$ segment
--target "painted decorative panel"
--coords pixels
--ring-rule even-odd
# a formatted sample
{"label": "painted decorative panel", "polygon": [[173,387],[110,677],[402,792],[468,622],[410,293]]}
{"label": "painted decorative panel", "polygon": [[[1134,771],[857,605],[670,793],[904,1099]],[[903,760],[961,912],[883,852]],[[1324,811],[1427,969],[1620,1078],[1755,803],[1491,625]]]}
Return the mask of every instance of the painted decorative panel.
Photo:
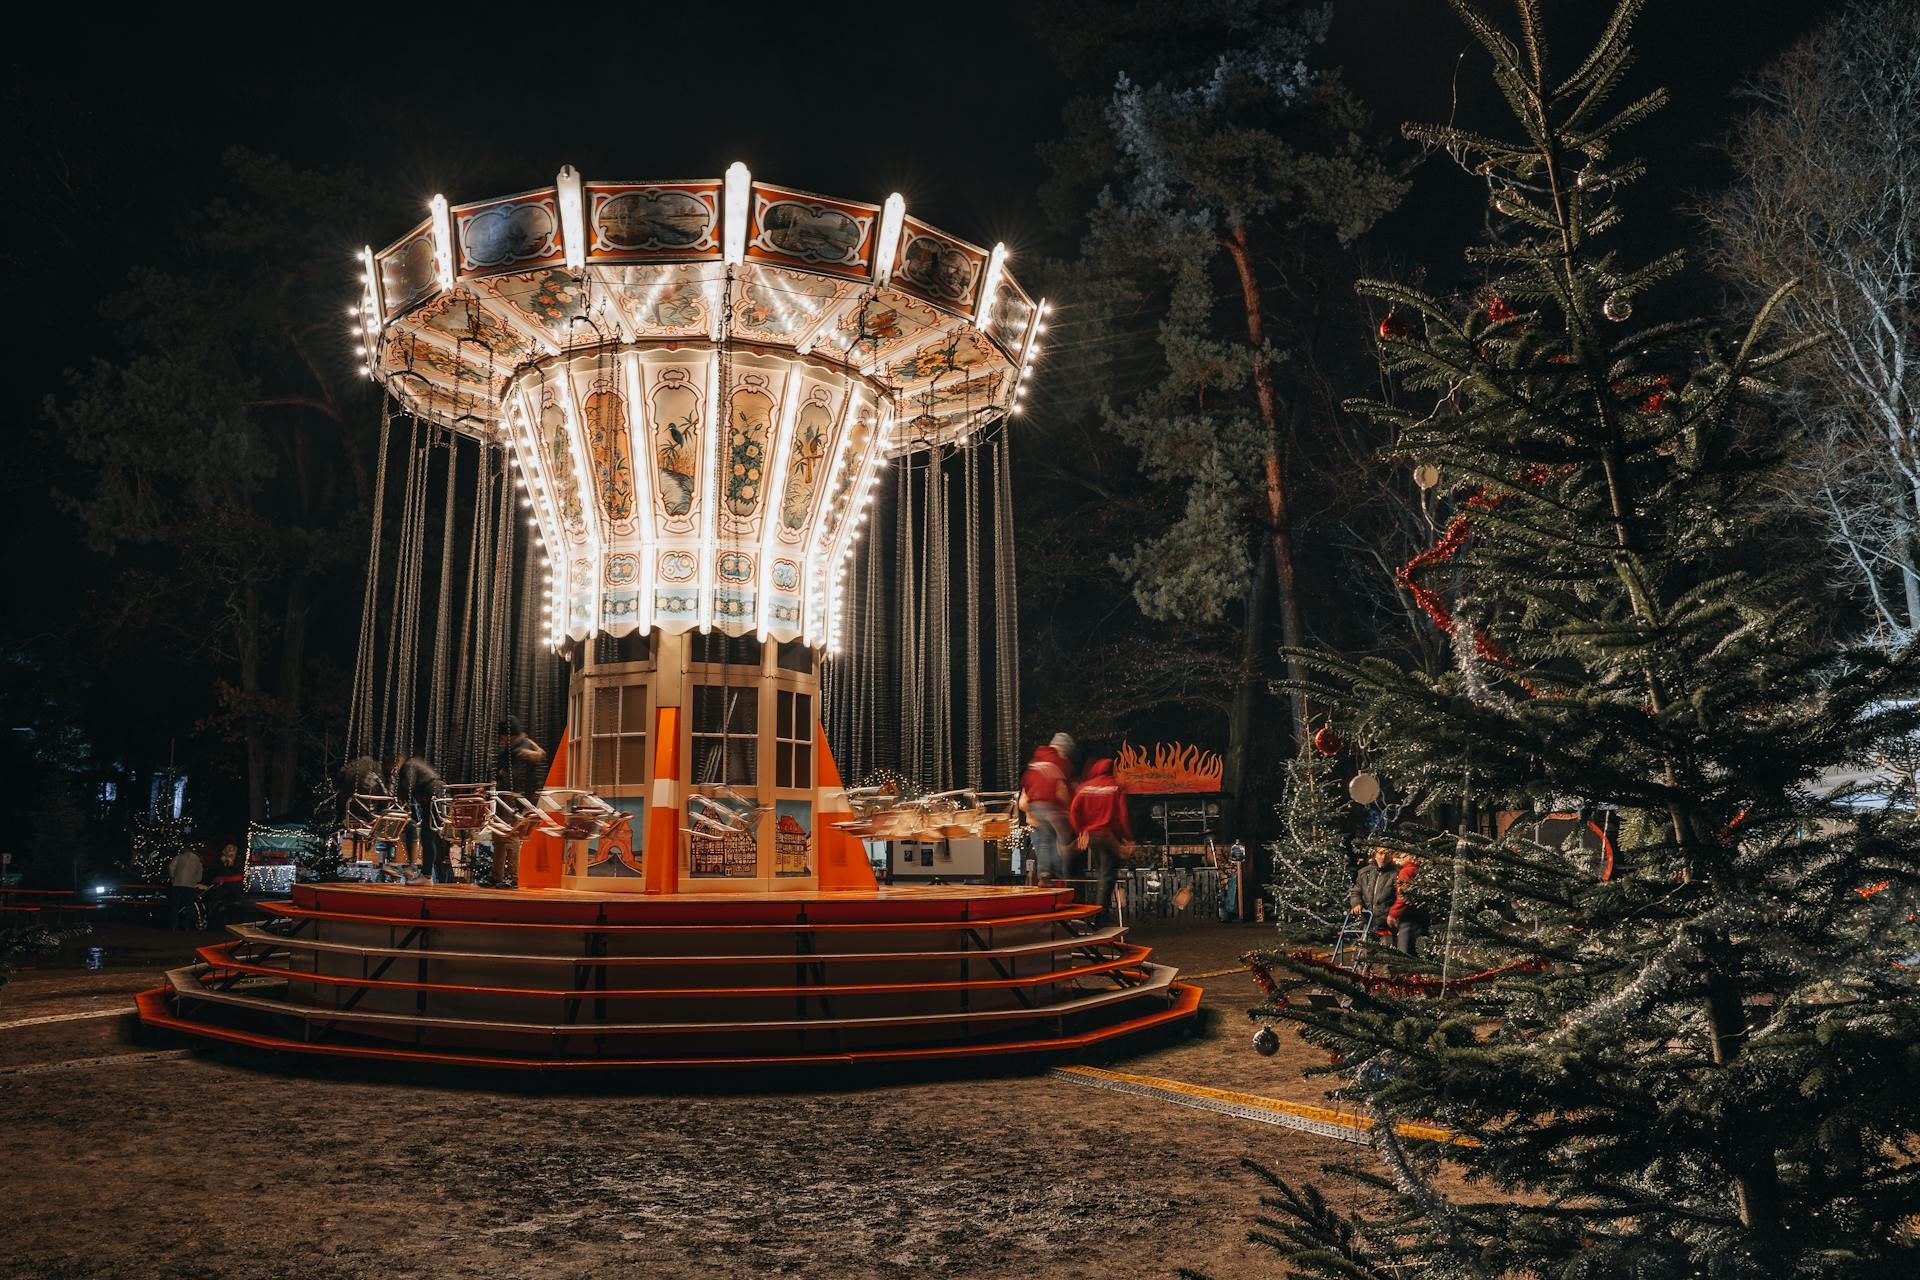
{"label": "painted decorative panel", "polygon": [[910,291],[949,310],[965,313],[972,309],[987,260],[986,253],[909,217],[904,220],[901,242],[892,282],[895,287]]}
{"label": "painted decorative panel", "polygon": [[484,274],[561,261],[564,257],[559,240],[559,211],[554,191],[547,190],[490,202],[460,206],[453,210],[459,275]]}
{"label": "painted decorative panel", "polygon": [[654,492],[658,528],[663,534],[690,533],[696,529],[698,488],[700,481],[703,433],[704,368],[697,365],[674,364],[662,366],[643,365],[655,477]]}
{"label": "painted decorative panel", "polygon": [[791,341],[811,329],[830,307],[853,289],[852,285],[773,268],[751,269],[743,283],[736,285],[736,297],[733,309],[733,331],[737,336]]}
{"label": "painted decorative panel", "polygon": [[754,185],[746,251],[748,257],[798,265],[834,274],[865,278],[871,271],[872,241],[880,210],[874,206],[834,200],[788,189],[758,184]]}
{"label": "painted decorative panel", "polygon": [[628,409],[618,370],[609,362],[597,368],[590,366],[576,381],[593,475],[609,533],[617,534],[631,533],[635,527],[635,496],[632,447]]}
{"label": "painted decorative panel", "polygon": [[586,184],[585,194],[589,260],[644,258],[718,258],[720,251],[720,182],[673,184]]}
{"label": "painted decorative panel", "polygon": [[633,334],[642,337],[705,335],[710,327],[710,305],[705,272],[711,269],[698,266],[684,265],[669,267],[624,267],[603,269],[610,296]]}
{"label": "painted decorative panel", "polygon": [[928,332],[947,323],[947,318],[930,306],[902,294],[884,291],[841,317],[829,342],[816,345],[815,350],[829,350],[836,356],[862,367],[887,359],[894,352],[924,340]]}
{"label": "painted decorative panel", "polygon": [[423,225],[378,255],[377,260],[386,319],[396,316],[434,291],[437,287],[433,237],[430,224]]}
{"label": "painted decorative panel", "polygon": [[802,400],[795,416],[780,504],[776,535],[783,544],[795,547],[802,545],[810,525],[816,496],[825,477],[835,440],[840,405],[845,399],[824,383],[808,381],[801,392]]}

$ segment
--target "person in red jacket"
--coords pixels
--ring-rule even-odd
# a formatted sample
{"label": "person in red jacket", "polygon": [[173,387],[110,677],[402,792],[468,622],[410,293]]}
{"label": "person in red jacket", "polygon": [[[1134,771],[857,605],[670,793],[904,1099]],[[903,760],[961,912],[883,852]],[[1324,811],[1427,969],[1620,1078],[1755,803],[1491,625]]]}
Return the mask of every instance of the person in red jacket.
{"label": "person in red jacket", "polygon": [[1068,878],[1069,847],[1074,839],[1067,812],[1071,800],[1073,739],[1065,733],[1055,734],[1050,742],[1037,748],[1021,779],[1020,806],[1026,817],[1041,883],[1051,884]]}
{"label": "person in red jacket", "polygon": [[1134,846],[1124,787],[1113,774],[1111,759],[1101,759],[1090,765],[1086,778],[1073,796],[1069,816],[1076,838],[1076,847],[1087,850],[1098,873],[1097,900],[1101,913],[1096,919],[1104,923],[1112,909],[1113,893],[1122,857],[1131,853]]}
{"label": "person in red jacket", "polygon": [[1428,922],[1427,912],[1415,901],[1410,901],[1408,896],[1419,868],[1419,861],[1408,854],[1400,859],[1395,876],[1395,890],[1393,902],[1386,915],[1386,927],[1392,931],[1395,947],[1409,956],[1417,956],[1419,939],[1427,932]]}

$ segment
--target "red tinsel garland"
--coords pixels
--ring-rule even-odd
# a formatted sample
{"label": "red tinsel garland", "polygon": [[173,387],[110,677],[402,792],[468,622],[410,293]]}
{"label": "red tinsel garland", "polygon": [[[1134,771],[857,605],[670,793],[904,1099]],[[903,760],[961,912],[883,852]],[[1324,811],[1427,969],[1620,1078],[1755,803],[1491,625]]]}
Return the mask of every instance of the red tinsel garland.
{"label": "red tinsel garland", "polygon": [[[1445,978],[1435,974],[1369,975],[1331,963],[1320,954],[1303,950],[1286,952],[1289,959],[1308,966],[1339,974],[1371,991],[1384,990],[1406,995],[1444,994],[1457,988],[1473,986],[1511,973],[1546,969],[1546,962],[1537,958],[1526,958],[1461,976]],[[1242,958],[1265,996],[1285,1002],[1271,973],[1265,965],[1249,953]]]}

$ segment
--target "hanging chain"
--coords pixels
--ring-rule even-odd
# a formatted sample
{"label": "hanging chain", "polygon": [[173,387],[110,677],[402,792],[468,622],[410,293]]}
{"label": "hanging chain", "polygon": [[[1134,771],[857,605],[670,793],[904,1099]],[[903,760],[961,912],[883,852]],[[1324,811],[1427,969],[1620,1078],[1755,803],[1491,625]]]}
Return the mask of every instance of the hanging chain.
{"label": "hanging chain", "polygon": [[995,444],[994,547],[994,578],[996,625],[995,667],[1000,755],[996,763],[1002,780],[1010,784],[1020,767],[1019,670],[1017,616],[1018,597],[1013,536],[1009,439],[1003,429]]}
{"label": "hanging chain", "polygon": [[965,780],[969,786],[982,786],[982,736],[980,624],[979,499],[980,472],[977,439],[967,444],[964,463],[964,544],[963,583],[965,594],[964,618],[966,739]]}
{"label": "hanging chain", "polygon": [[898,463],[900,499],[897,520],[896,572],[898,613],[900,620],[900,709],[899,730],[901,771],[917,782],[923,779],[920,720],[922,708],[920,694],[919,639],[916,592],[916,557],[911,467],[909,455],[903,453]]}
{"label": "hanging chain", "polygon": [[383,397],[373,507],[373,524],[368,557],[368,564],[345,748],[346,757],[367,754],[372,750],[375,670],[374,636],[376,631],[378,585],[380,576],[380,556],[393,403],[390,397]]}
{"label": "hanging chain", "polygon": [[452,592],[455,492],[459,453],[457,435],[449,433],[446,443],[446,473],[437,606],[433,640],[433,657],[430,675],[426,752],[430,760],[439,761],[447,743],[447,666],[449,658],[449,627]]}

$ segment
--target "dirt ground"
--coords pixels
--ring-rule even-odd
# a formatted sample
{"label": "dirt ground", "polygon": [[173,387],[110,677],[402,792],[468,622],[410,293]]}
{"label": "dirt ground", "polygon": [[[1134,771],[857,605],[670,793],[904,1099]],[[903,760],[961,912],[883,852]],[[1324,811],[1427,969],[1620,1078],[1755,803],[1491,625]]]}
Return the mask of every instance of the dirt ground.
{"label": "dirt ground", "polygon": [[[1245,1242],[1260,1193],[1240,1160],[1252,1157],[1290,1178],[1317,1179],[1325,1162],[1365,1152],[1293,1130],[1106,1091],[1043,1074],[799,1078],[743,1085],[709,1082],[528,1089],[490,1077],[400,1081],[179,1049],[141,1038],[129,1015],[0,1028],[0,1276],[51,1279],[115,1277],[407,1280],[416,1277],[731,1277],[756,1276],[1173,1277],[1182,1266],[1222,1279],[1280,1275],[1271,1255]],[[1318,1056],[1287,1032],[1274,1059],[1251,1051],[1253,981],[1236,974],[1202,979],[1209,1024],[1201,1036],[1141,1045],[1105,1064],[1131,1072],[1309,1102],[1322,1100],[1323,1083],[1299,1075]],[[119,1008],[205,938],[109,925],[0,989],[0,1022]],[[1189,975],[1224,968],[1268,935],[1257,927],[1198,926],[1143,929],[1136,936]]]}

